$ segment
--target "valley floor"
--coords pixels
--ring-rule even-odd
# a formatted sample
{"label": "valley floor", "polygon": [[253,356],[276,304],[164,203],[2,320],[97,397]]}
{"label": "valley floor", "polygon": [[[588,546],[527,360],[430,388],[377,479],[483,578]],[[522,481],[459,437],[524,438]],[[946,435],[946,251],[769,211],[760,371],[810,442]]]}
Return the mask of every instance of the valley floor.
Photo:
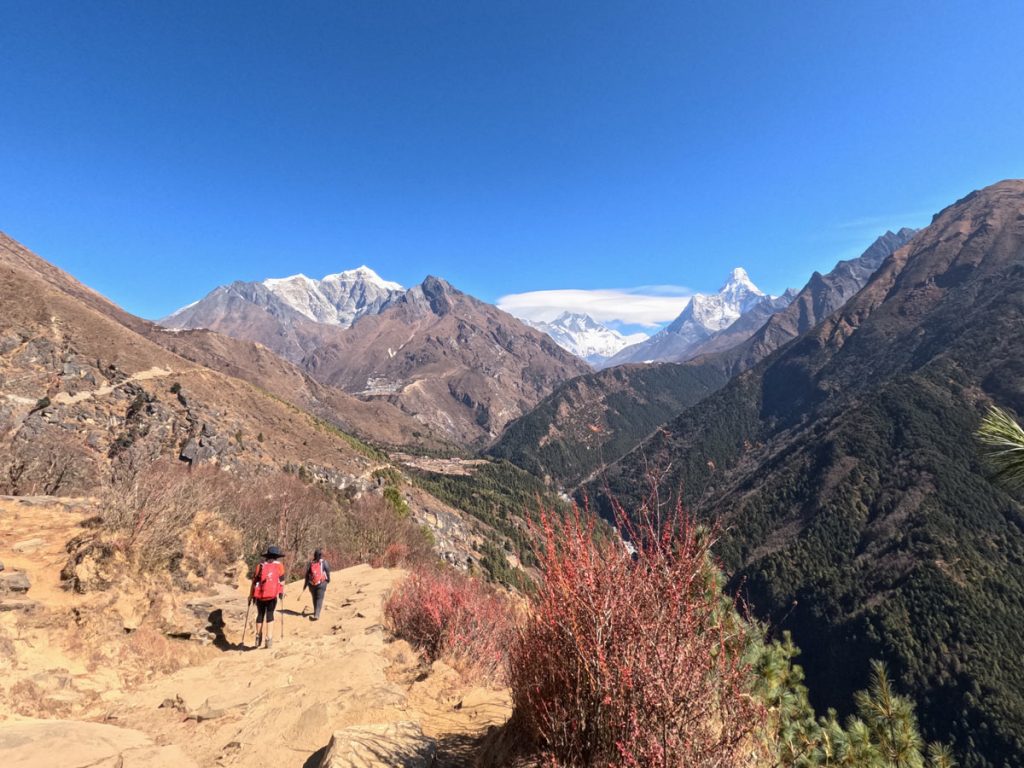
{"label": "valley floor", "polygon": [[[334,572],[321,621],[309,621],[309,596],[292,583],[276,626],[273,650],[242,647],[246,608],[246,586],[191,597],[186,607],[196,615],[208,614],[211,642],[204,647],[194,640],[167,640],[165,634],[146,633],[145,621],[132,616],[130,594],[72,595],[59,587],[67,540],[83,530],[89,502],[50,499],[0,500],[0,558],[5,564],[4,578],[23,570],[32,584],[27,594],[4,597],[0,621],[4,684],[0,684],[0,764],[6,766],[245,766],[264,764],[317,767],[408,765],[469,766],[480,736],[491,726],[503,723],[511,711],[508,693],[467,684],[456,671],[438,662],[426,668],[406,642],[394,640],[383,627],[382,599],[404,572],[360,566]],[[101,612],[114,619],[120,634],[99,634],[81,616]],[[254,641],[251,616],[246,642]]]}

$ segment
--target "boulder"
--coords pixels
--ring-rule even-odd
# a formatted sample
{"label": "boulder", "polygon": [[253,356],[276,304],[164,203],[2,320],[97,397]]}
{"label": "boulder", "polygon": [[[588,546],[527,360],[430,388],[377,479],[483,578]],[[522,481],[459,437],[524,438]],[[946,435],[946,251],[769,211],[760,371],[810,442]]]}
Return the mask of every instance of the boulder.
{"label": "boulder", "polygon": [[0,573],[0,595],[13,594],[24,595],[30,590],[31,584],[27,574],[22,571],[5,572]]}
{"label": "boulder", "polygon": [[392,768],[397,765],[406,768],[427,768],[433,764],[435,749],[433,741],[424,736],[421,729],[415,722],[402,722],[354,726],[337,731],[333,734],[325,754],[319,764],[319,768]]}
{"label": "boulder", "polygon": [[190,438],[181,450],[179,457],[182,461],[194,462],[199,451],[199,446],[198,441],[194,438]]}

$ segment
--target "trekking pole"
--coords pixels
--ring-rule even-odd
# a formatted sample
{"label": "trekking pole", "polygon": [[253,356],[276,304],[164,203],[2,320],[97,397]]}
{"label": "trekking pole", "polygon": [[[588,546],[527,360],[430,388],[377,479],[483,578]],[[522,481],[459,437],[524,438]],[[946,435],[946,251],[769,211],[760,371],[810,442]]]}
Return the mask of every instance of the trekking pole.
{"label": "trekking pole", "polygon": [[281,640],[283,641],[285,636],[284,629],[284,616],[285,612],[284,605],[284,601],[282,598],[281,603],[281,612],[280,610],[281,620],[280,624],[281,628]]}
{"label": "trekking pole", "polygon": [[245,639],[247,632],[247,628],[249,617],[250,612],[252,605],[249,601],[247,608],[244,625],[242,638],[241,642],[241,646],[244,647],[245,643]]}

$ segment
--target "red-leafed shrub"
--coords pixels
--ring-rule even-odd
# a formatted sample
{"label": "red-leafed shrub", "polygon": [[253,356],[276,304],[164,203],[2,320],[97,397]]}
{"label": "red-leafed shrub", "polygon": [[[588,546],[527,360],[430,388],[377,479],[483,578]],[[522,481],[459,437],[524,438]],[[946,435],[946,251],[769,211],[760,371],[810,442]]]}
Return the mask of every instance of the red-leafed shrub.
{"label": "red-leafed shrub", "polygon": [[499,678],[504,670],[507,651],[514,624],[514,607],[510,599],[484,583],[457,572],[423,568],[414,571],[390,594],[385,605],[385,614],[389,627],[397,636],[407,640],[431,661],[441,659],[463,672],[485,679]]}
{"label": "red-leafed shrub", "polygon": [[745,629],[733,603],[722,595],[720,574],[709,554],[713,533],[696,525],[680,507],[663,522],[645,506],[630,517],[617,509],[618,523],[635,550],[631,552],[621,541],[594,539],[592,517],[578,510],[563,518],[541,515],[539,556],[543,577],[529,615],[510,650],[509,675],[515,708],[513,727],[554,766],[724,767],[751,765],[755,732],[764,720],[763,708],[748,695],[752,672],[742,657],[746,646]]}

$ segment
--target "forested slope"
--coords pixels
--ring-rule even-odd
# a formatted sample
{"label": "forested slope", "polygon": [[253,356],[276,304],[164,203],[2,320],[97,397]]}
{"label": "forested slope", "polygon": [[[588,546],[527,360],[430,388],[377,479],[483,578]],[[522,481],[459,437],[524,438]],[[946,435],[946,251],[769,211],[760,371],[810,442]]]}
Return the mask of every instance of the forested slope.
{"label": "forested slope", "polygon": [[[888,660],[902,687],[915,696],[928,738],[954,739],[965,767],[1024,765],[1024,641],[1019,628],[1024,609],[1024,516],[1018,503],[989,481],[972,434],[990,401],[1024,413],[1024,182],[1009,180],[972,194],[939,214],[930,227],[888,260],[859,294],[826,321],[675,419],[607,472],[607,491],[626,499],[643,486],[650,465],[667,467],[663,482],[727,526],[721,553],[737,587],[778,631],[791,629],[800,647],[816,703],[842,707],[852,691],[865,685],[870,657]],[[600,494],[604,480],[589,489]]]}

